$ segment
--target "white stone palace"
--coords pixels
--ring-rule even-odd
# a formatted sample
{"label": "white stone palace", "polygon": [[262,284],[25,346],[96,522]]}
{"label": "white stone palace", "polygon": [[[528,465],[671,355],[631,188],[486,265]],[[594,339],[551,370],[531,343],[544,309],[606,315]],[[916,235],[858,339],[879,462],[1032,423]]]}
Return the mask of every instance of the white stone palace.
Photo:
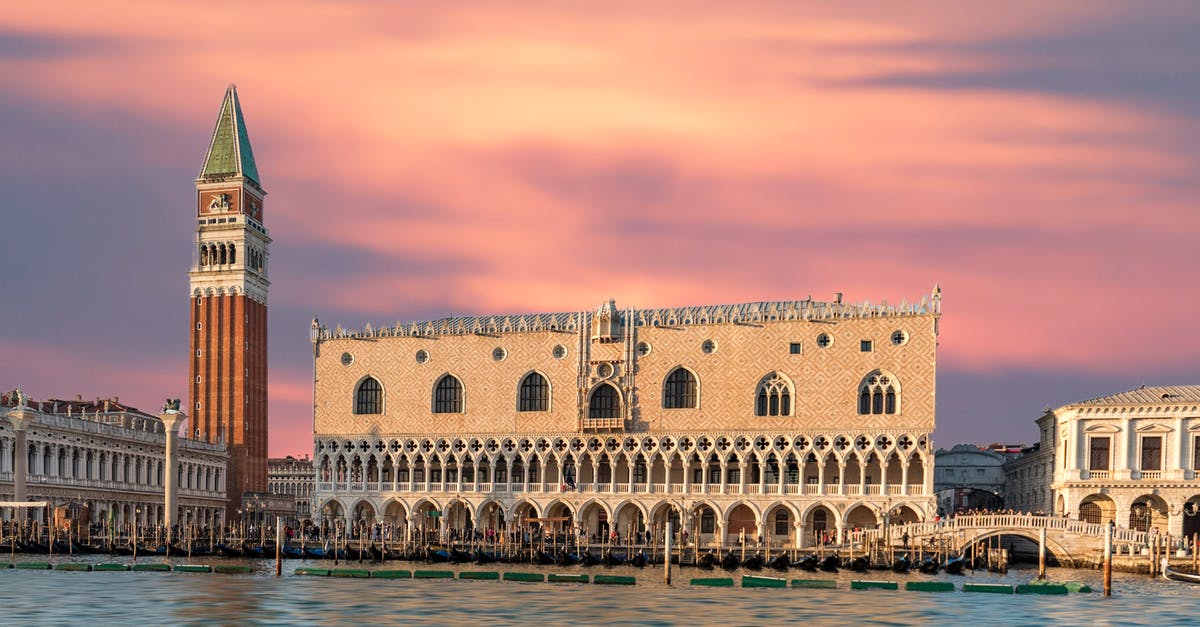
{"label": "white stone palace", "polygon": [[[164,524],[164,505],[165,431],[161,419],[120,403],[116,399],[31,401],[15,390],[0,397],[0,500],[45,500],[54,505],[70,502],[87,504],[93,522]],[[179,524],[220,525],[225,519],[225,472],[228,456],[225,446],[178,438],[179,474],[178,486]],[[25,482],[18,487],[15,475],[24,470]],[[36,510],[30,514],[41,521],[43,512]],[[8,518],[12,511],[5,509],[3,515]],[[17,494],[21,486],[27,494]]]}
{"label": "white stone palace", "polygon": [[1007,466],[1010,477],[1017,478],[1010,487],[1017,502],[1029,504],[1024,509],[1040,508],[1053,498],[1054,513],[1093,523],[1113,521],[1119,526],[1141,531],[1152,529],[1178,537],[1200,533],[1200,385],[1144,387],[1070,404],[1048,411],[1037,419],[1042,439],[1037,451]]}
{"label": "white stone palace", "polygon": [[663,529],[669,519],[706,543],[735,543],[741,537],[764,537],[776,546],[811,545],[816,537],[878,526],[883,519],[917,521],[934,515],[932,432],[934,428],[936,352],[941,293],[936,287],[929,298],[897,305],[808,300],[660,309],[619,309],[611,299],[593,312],[463,317],[350,331],[313,322],[311,333],[315,359],[314,460],[317,479],[314,517],[329,521],[386,522],[406,531],[498,528],[538,517],[567,517],[585,534]]}

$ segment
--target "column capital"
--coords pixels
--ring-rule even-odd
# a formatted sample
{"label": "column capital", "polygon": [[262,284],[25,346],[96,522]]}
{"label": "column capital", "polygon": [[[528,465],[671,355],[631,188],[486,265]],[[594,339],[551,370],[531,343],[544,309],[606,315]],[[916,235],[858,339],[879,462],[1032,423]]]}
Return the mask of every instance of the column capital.
{"label": "column capital", "polygon": [[167,432],[174,431],[180,422],[187,417],[184,413],[176,411],[168,411],[157,414],[157,417],[163,422],[164,428]]}
{"label": "column capital", "polygon": [[24,407],[11,410],[8,414],[8,418],[13,427],[14,431],[25,431],[34,420],[36,416],[36,412],[32,411]]}

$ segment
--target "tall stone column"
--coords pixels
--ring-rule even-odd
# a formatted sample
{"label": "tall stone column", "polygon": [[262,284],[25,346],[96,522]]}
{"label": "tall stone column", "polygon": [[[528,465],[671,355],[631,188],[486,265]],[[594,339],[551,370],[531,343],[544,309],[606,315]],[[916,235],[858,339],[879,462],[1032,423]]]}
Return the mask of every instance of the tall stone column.
{"label": "tall stone column", "polygon": [[177,452],[178,428],[179,423],[186,415],[177,411],[166,411],[157,415],[163,424],[165,430],[164,497],[164,523],[167,535],[167,545],[170,546],[172,538],[172,530],[177,521],[178,511],[178,456]]}
{"label": "tall stone column", "polygon": [[13,462],[14,500],[20,502],[28,500],[27,490],[28,462],[27,428],[34,419],[35,414],[24,407],[18,407],[8,416],[13,427],[15,438]]}

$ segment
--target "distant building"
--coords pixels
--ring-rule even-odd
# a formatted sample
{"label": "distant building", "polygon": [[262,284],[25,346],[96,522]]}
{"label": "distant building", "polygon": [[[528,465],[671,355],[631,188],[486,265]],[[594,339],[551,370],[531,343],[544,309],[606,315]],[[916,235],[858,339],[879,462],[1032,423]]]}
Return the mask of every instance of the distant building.
{"label": "distant building", "polygon": [[[161,419],[109,398],[93,401],[52,399],[40,402],[17,398],[16,392],[0,396],[0,502],[14,499],[15,455],[25,455],[27,463],[27,500],[47,500],[53,505],[76,502],[88,505],[92,522],[160,524],[164,521],[164,457],[166,436]],[[181,437],[179,441],[179,524],[221,525],[225,520],[227,450],[223,446]],[[25,451],[16,451],[17,429],[21,416],[31,418],[19,437],[25,441]],[[32,513],[41,520],[41,511]]]}
{"label": "distant building", "polygon": [[1040,447],[1026,462],[1010,464],[1008,473],[1053,465],[1053,474],[1042,478],[1039,470],[1031,470],[1020,490],[1026,494],[1052,493],[1053,512],[1097,524],[1111,520],[1118,525],[1138,530],[1155,528],[1173,535],[1200,533],[1200,385],[1144,387],[1070,404],[1046,412],[1037,420],[1042,436]]}
{"label": "distant building", "polygon": [[1039,442],[1022,450],[1020,455],[1012,458],[1004,464],[1005,482],[1005,497],[1006,507],[1022,512],[1035,513],[1049,513],[1054,512],[1052,482],[1054,474],[1055,451],[1053,443],[1055,426],[1052,413],[1048,412],[1036,420],[1041,434]]}
{"label": "distant building", "polygon": [[283,458],[269,458],[267,467],[268,477],[268,492],[273,495],[285,495],[291,497],[295,506],[287,523],[296,526],[302,521],[311,519],[311,500],[315,483],[314,466],[308,454],[299,459],[289,455]]}
{"label": "distant building", "polygon": [[949,450],[939,449],[935,454],[934,489],[937,495],[938,509],[944,514],[974,509],[996,510],[1004,507],[1005,476],[1002,465],[1009,459],[1008,455],[993,451],[995,447],[983,448],[969,444],[959,444]]}

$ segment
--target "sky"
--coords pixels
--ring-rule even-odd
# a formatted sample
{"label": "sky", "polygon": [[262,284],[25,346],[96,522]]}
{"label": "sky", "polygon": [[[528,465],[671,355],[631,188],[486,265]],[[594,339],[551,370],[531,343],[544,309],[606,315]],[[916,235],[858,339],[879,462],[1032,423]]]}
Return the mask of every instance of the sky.
{"label": "sky", "polygon": [[265,222],[270,232],[270,453],[277,455],[311,452],[311,318],[352,328],[457,315],[589,310],[611,296],[624,308],[801,299],[912,302],[940,284],[944,292],[938,367],[937,445],[1033,442],[1041,409],[1146,385],[1199,383],[1200,150],[1200,10],[1192,2],[694,2],[203,2],[152,1],[35,3],[0,0],[0,389],[21,386],[32,397],[113,397],[148,410],[187,394],[188,290],[194,228],[193,189],[227,84],[237,84],[266,197]]}

